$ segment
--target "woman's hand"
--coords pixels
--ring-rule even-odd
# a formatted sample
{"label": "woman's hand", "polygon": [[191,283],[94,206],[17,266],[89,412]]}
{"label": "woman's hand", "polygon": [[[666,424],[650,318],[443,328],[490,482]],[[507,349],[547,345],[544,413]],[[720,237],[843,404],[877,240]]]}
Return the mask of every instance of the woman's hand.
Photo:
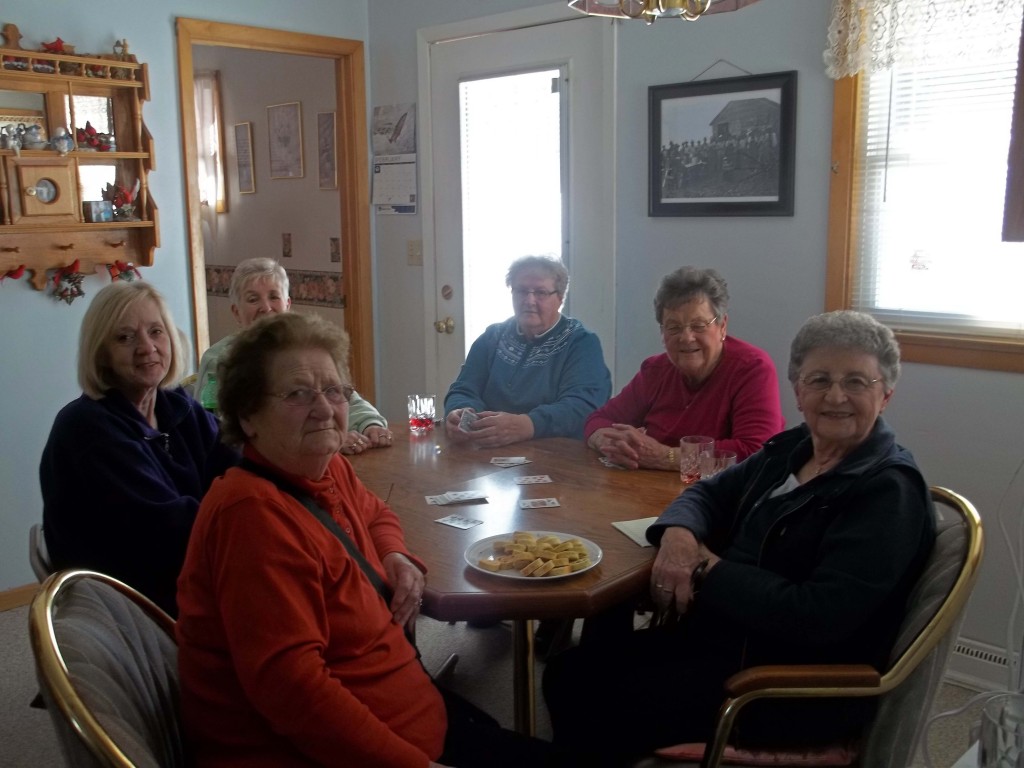
{"label": "woman's hand", "polygon": [[340,452],[346,455],[354,455],[359,454],[371,447],[368,439],[358,432],[353,430],[346,433]]}
{"label": "woman's hand", "polygon": [[473,410],[459,408],[451,411],[447,416],[445,420],[445,428],[447,436],[455,442],[467,442],[470,438],[469,433],[464,432],[459,429],[460,421],[464,410]]}
{"label": "woman's hand", "polygon": [[629,469],[643,468],[665,470],[678,470],[678,462],[669,460],[671,449],[646,435],[644,428],[637,428],[627,424],[615,424],[610,427],[602,428],[594,432],[588,441],[590,445],[616,464]]}
{"label": "woman's hand", "polygon": [[378,425],[372,425],[363,430],[363,436],[368,443],[368,447],[373,448],[383,448],[390,447],[393,441],[393,437],[392,433],[388,428]]}
{"label": "woman's hand", "polygon": [[412,629],[420,610],[425,582],[424,574],[403,554],[393,551],[383,558],[387,579],[393,590],[393,595],[390,607],[397,624]]}
{"label": "woman's hand", "polygon": [[527,414],[512,414],[503,412],[481,411],[472,426],[472,430],[468,435],[470,440],[482,447],[494,448],[531,439],[534,435],[533,422]]}
{"label": "woman's hand", "polygon": [[660,608],[674,607],[678,613],[684,614],[693,598],[692,578],[694,569],[704,560],[708,560],[707,572],[718,562],[719,558],[698,541],[689,529],[681,527],[669,527],[664,532],[652,571],[651,592],[655,604]]}

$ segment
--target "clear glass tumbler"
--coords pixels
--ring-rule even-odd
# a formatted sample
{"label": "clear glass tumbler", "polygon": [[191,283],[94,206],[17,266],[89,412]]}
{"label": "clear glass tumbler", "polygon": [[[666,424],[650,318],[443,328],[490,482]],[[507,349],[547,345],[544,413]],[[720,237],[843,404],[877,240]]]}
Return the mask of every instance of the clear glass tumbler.
{"label": "clear glass tumbler", "polygon": [[1024,768],[1024,693],[1007,693],[994,696],[987,701],[982,710],[978,758],[978,768]]}
{"label": "clear glass tumbler", "polygon": [[699,459],[701,454],[713,450],[714,446],[714,438],[707,436],[685,436],[679,441],[680,455],[680,479],[685,485],[690,485],[700,479]]}
{"label": "clear glass tumbler", "polygon": [[410,432],[415,435],[421,435],[433,430],[436,412],[435,407],[436,398],[434,394],[409,394],[408,399],[408,412]]}

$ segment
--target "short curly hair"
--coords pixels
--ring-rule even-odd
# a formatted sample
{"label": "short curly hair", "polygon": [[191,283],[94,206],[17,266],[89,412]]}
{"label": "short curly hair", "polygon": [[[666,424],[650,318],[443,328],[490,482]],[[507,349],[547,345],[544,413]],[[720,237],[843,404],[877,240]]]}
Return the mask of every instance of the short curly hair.
{"label": "short curly hair", "polygon": [[101,399],[110,389],[116,389],[119,383],[111,367],[108,348],[113,332],[129,308],[147,299],[156,305],[170,341],[171,353],[168,369],[159,386],[163,388],[176,385],[185,369],[189,346],[183,335],[176,326],[164,297],[152,284],[141,280],[131,281],[118,281],[106,286],[97,293],[85,313],[80,331],[77,370],[79,383],[84,393],[92,399]]}
{"label": "short curly hair", "polygon": [[318,315],[288,312],[265,315],[239,333],[217,365],[218,397],[222,439],[228,444],[241,445],[247,440],[241,421],[258,412],[266,401],[273,358],[280,352],[307,349],[326,351],[334,362],[342,383],[349,383],[348,357],[350,348],[349,335],[341,328]]}
{"label": "short curly hair", "polygon": [[720,319],[727,313],[729,297],[726,281],[715,269],[703,269],[691,266],[683,266],[663,278],[654,298],[654,305],[657,323],[661,325],[663,313],[695,300],[706,299],[715,315]]}
{"label": "short curly hair", "polygon": [[519,273],[528,269],[537,268],[547,271],[554,280],[554,288],[558,295],[564,299],[568,288],[569,280],[569,273],[562,261],[552,256],[538,255],[529,255],[518,258],[512,262],[506,275],[506,286],[511,288],[513,282]]}
{"label": "short curly hair", "polygon": [[790,383],[797,383],[799,372],[807,356],[814,350],[829,348],[852,350],[869,354],[877,359],[884,383],[889,390],[895,387],[900,375],[900,348],[893,331],[869,314],[851,310],[840,310],[812,316],[804,323],[792,341],[788,371]]}
{"label": "short curly hair", "polygon": [[289,298],[289,279],[286,271],[279,262],[267,257],[252,257],[241,262],[234,268],[229,288],[229,296],[232,304],[237,305],[242,304],[242,294],[251,283],[259,279],[267,279],[275,283],[285,298]]}

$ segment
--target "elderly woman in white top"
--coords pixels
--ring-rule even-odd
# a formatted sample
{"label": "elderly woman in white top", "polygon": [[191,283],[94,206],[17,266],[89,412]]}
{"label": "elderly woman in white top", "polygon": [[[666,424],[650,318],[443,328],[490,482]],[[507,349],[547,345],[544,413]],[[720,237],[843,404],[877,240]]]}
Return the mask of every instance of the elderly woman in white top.
{"label": "elderly woman in white top", "polygon": [[[231,311],[241,329],[249,327],[257,318],[270,313],[290,311],[289,280],[286,272],[279,262],[269,258],[255,257],[243,261],[236,266],[230,284]],[[349,408],[349,430],[341,452],[348,454],[357,454],[371,448],[389,447],[392,443],[392,434],[385,419],[373,405],[360,396],[357,392],[353,392]],[[217,409],[217,390],[216,371],[219,360],[235,338],[233,333],[209,347],[202,357],[194,389],[195,396],[210,410]]]}

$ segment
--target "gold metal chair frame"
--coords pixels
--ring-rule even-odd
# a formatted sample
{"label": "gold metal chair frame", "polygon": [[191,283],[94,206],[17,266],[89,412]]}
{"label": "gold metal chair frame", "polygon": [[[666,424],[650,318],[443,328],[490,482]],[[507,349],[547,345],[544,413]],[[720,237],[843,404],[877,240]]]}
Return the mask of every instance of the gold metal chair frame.
{"label": "gold metal chair frame", "polygon": [[109,735],[77,693],[60,650],[54,629],[53,610],[63,591],[74,581],[88,580],[106,583],[135,603],[170,637],[174,638],[174,621],[158,606],[143,595],[121,581],[100,573],[81,569],[60,571],[48,577],[30,605],[30,637],[41,684],[49,694],[49,705],[56,706],[89,750],[102,764],[115,768],[134,768],[134,764]]}
{"label": "gold metal chair frame", "polygon": [[934,502],[949,506],[958,512],[966,525],[967,550],[963,565],[951,589],[934,615],[888,672],[881,674],[870,665],[840,665],[764,666],[751,668],[735,674],[726,682],[727,698],[720,709],[713,740],[707,746],[701,768],[717,768],[721,762],[733,724],[742,706],[761,698],[829,697],[859,697],[880,696],[900,686],[911,674],[956,622],[968,600],[978,575],[984,547],[984,538],[979,514],[973,504],[960,494],[942,487],[934,486],[929,489]]}

